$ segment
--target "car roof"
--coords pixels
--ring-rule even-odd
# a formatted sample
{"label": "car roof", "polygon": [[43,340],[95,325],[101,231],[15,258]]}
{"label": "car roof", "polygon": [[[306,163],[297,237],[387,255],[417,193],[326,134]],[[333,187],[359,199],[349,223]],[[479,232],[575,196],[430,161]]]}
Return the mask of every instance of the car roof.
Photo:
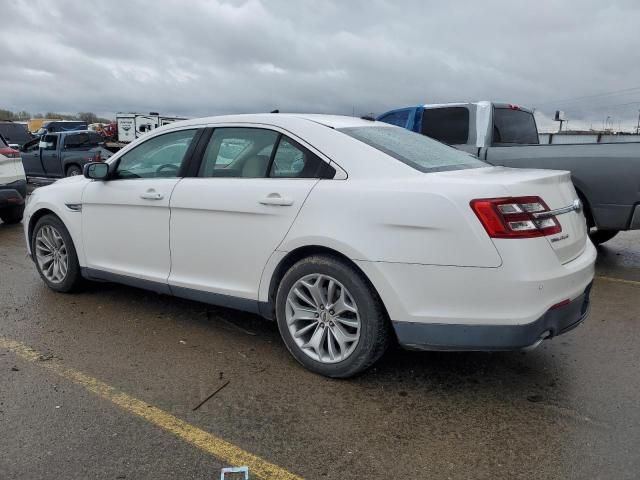
{"label": "car roof", "polygon": [[99,133],[94,131],[88,130],[66,130],[68,131],[52,132],[46,134],[49,135],[57,135],[62,136],[78,134],[85,133],[90,133],[98,135],[100,135]]}
{"label": "car roof", "polygon": [[197,118],[172,123],[168,125],[198,125],[210,123],[262,123],[274,126],[285,126],[291,120],[299,120],[312,122],[336,129],[343,128],[371,126],[373,125],[388,126],[387,124],[350,116],[321,114],[283,113],[257,113],[255,114],[244,114],[216,116]]}

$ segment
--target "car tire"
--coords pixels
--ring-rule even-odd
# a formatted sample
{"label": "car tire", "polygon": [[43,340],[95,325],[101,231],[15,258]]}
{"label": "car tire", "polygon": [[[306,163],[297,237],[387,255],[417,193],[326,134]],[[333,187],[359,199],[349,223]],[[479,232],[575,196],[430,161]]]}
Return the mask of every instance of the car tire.
{"label": "car tire", "polygon": [[[55,291],[67,293],[78,290],[83,283],[81,271],[76,252],[71,236],[61,220],[57,216],[49,214],[39,219],[33,229],[30,241],[32,256],[39,274],[48,287]],[[53,256],[54,260],[46,261]]]}
{"label": "car tire", "polygon": [[616,236],[620,232],[617,230],[596,230],[589,233],[589,236],[594,245],[599,245],[604,243],[610,240]]}
{"label": "car tire", "polygon": [[[333,378],[346,378],[354,376],[372,366],[384,353],[390,342],[389,322],[385,308],[377,293],[361,272],[348,263],[330,255],[318,255],[305,258],[294,264],[284,275],[279,285],[276,297],[276,316],[279,330],[287,348],[296,360],[309,370]],[[316,298],[306,286],[311,284],[318,287],[316,293],[321,292],[321,306],[312,307],[295,294],[295,290],[304,291],[307,299]],[[316,334],[322,345],[319,349],[307,346]],[[294,305],[297,311],[304,311],[305,318],[295,322]],[[338,337],[343,340],[356,338],[358,340],[340,343]],[[328,294],[331,282],[333,282],[332,294]]]}
{"label": "car tire", "polygon": [[0,210],[0,218],[4,223],[9,224],[14,224],[18,223],[22,221],[25,207],[24,205],[10,207]]}
{"label": "car tire", "polygon": [[81,175],[82,173],[82,169],[77,165],[73,164],[73,165],[68,166],[65,173],[67,177]]}

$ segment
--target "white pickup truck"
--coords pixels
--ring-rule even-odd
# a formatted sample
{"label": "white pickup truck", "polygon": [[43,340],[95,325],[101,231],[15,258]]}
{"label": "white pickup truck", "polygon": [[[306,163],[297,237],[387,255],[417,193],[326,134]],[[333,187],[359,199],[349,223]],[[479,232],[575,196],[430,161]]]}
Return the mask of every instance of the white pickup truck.
{"label": "white pickup truck", "polygon": [[1,135],[0,137],[0,219],[5,223],[19,223],[22,219],[25,206],[26,192],[26,179],[19,151],[9,147],[7,143]]}

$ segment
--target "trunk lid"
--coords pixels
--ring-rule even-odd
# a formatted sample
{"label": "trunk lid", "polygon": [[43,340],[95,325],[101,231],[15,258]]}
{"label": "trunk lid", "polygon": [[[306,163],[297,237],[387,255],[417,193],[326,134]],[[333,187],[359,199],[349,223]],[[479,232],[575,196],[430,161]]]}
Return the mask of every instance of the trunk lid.
{"label": "trunk lid", "polygon": [[[565,171],[530,169],[515,169],[503,167],[494,167],[454,172],[458,180],[465,180],[482,183],[501,185],[505,189],[508,196],[538,196],[546,203],[550,210],[555,210],[573,206],[578,197],[571,180],[570,172]],[[588,236],[585,219],[581,208],[577,210],[573,209],[555,216],[563,230],[559,233],[544,237],[547,241],[561,263],[567,263],[579,256],[585,248]]]}

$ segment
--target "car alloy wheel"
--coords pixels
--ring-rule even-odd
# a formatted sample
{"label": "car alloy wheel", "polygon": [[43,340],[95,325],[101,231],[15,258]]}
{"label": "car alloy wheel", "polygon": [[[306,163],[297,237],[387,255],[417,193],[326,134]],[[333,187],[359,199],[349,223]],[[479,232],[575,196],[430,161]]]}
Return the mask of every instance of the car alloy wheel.
{"label": "car alloy wheel", "polygon": [[349,291],[337,280],[327,274],[310,274],[299,279],[291,288],[287,296],[285,315],[288,328],[293,339],[302,352],[314,360],[325,364],[341,362],[349,357],[357,347],[360,336],[361,321],[357,305]]}
{"label": "car alloy wheel", "polygon": [[44,225],[38,232],[35,239],[35,254],[40,270],[47,280],[53,283],[60,283],[65,280],[69,266],[69,258],[66,244],[62,236],[54,226],[50,225]]}

